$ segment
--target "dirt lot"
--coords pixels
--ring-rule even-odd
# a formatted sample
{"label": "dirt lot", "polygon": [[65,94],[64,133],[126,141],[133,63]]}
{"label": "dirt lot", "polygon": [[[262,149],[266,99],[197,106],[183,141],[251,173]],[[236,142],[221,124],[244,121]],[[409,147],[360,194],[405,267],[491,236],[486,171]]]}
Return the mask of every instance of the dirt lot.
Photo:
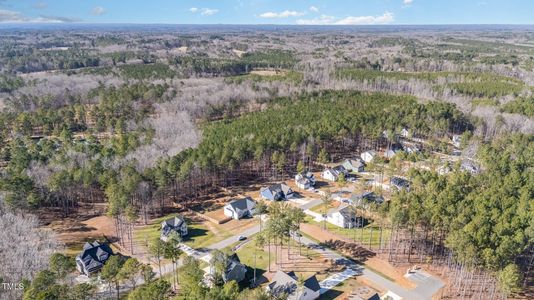
{"label": "dirt lot", "polygon": [[[379,272],[394,280],[397,283],[407,288],[413,288],[415,287],[412,282],[403,277],[403,273],[400,269],[393,266],[386,261],[383,260],[376,257],[368,257],[363,263],[371,269]],[[324,242],[330,240],[342,240],[346,242],[353,242],[350,240],[333,234],[328,231],[322,229],[317,226],[309,224],[301,224],[301,230],[305,233],[309,235],[314,237],[317,241]]]}
{"label": "dirt lot", "polygon": [[[84,220],[74,219],[68,218],[52,222],[48,225],[46,227],[53,229],[57,234],[58,240],[65,244],[65,253],[68,255],[76,255],[82,248],[84,243],[88,241],[92,241],[96,240],[100,241],[111,240],[111,241],[115,240],[115,228],[113,219],[106,216],[99,216]],[[116,246],[114,250],[117,250]]]}

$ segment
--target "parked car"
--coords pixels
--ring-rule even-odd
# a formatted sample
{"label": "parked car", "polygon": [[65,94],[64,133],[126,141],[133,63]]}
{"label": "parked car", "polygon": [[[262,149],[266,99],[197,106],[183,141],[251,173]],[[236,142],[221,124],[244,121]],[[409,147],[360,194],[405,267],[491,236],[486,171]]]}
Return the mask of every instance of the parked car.
{"label": "parked car", "polygon": [[238,238],[238,241],[242,241],[247,239],[247,237],[242,235],[241,234]]}

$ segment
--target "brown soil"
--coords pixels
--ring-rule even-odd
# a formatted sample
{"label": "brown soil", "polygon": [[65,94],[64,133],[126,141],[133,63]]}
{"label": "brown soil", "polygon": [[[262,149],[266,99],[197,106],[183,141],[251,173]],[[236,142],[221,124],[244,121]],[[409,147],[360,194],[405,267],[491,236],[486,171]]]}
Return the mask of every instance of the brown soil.
{"label": "brown soil", "polygon": [[[328,273],[340,271],[339,266],[334,265],[331,261],[318,253],[305,247],[300,248],[300,252],[298,245],[292,245],[290,251],[290,256],[288,256],[288,248],[286,244],[282,247],[278,246],[277,255],[278,264],[272,260],[271,267],[271,272],[266,272],[264,275],[270,280],[278,270],[281,270],[287,272],[293,271],[299,275],[306,278],[312,275],[317,275],[319,278],[326,277]],[[274,245],[271,245],[271,251],[274,255],[276,251]],[[268,247],[265,247],[265,251],[268,251]]]}
{"label": "brown soil", "polygon": [[[414,284],[405,278],[403,276],[403,272],[398,268],[396,268],[386,261],[377,257],[366,257],[368,258],[361,262],[368,266],[372,269],[376,270],[393,279],[397,283],[402,286],[408,288],[415,288]],[[326,242],[332,240],[340,240],[349,243],[353,243],[350,239],[334,234],[315,225],[309,224],[301,224],[301,230],[305,233],[313,237],[317,240],[321,242]]]}

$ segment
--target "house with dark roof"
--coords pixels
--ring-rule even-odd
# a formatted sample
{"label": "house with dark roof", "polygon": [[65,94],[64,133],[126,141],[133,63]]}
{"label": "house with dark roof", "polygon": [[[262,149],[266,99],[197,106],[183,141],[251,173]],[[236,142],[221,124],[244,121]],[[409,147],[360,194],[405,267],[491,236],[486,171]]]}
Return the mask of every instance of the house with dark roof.
{"label": "house with dark roof", "polygon": [[303,282],[302,286],[299,286],[298,282],[298,278],[293,271],[287,273],[279,270],[274,276],[269,284],[268,283],[267,289],[272,296],[277,297],[283,297],[287,296],[287,300],[312,300],[320,298],[320,285],[315,275],[313,275]]}
{"label": "house with dark roof", "polygon": [[295,176],[295,183],[299,188],[304,189],[308,189],[315,185],[315,179],[313,173],[309,172],[303,172],[296,175]]}
{"label": "house with dark roof", "polygon": [[108,244],[101,244],[97,241],[92,242],[94,243],[87,242],[84,244],[82,252],[76,256],[76,266],[78,271],[83,274],[88,276],[99,271],[103,267],[105,263],[113,253],[112,249],[110,248]]}
{"label": "house with dark roof", "polygon": [[234,218],[232,219],[238,220],[242,218],[249,218],[253,216],[255,211],[256,203],[251,197],[245,197],[247,198],[235,199],[224,206],[224,214],[229,217]]}
{"label": "house with dark roof", "polygon": [[384,198],[382,196],[378,195],[373,192],[365,192],[361,194],[352,194],[350,198],[350,202],[348,203],[354,204],[358,206],[360,206],[364,208],[368,208],[371,203],[381,204],[384,202]]}
{"label": "house with dark roof", "polygon": [[[227,258],[226,263],[226,271],[222,274],[222,278],[224,282],[232,281],[233,280],[239,283],[244,280],[246,276],[247,268],[244,264],[240,262],[239,256],[235,253]],[[214,276],[216,271],[214,266],[210,264],[209,270],[210,276]]]}
{"label": "house with dark roof", "polygon": [[183,217],[181,216],[175,216],[173,217],[165,220],[161,222],[161,228],[160,239],[166,242],[168,238],[172,232],[176,232],[182,237],[186,236],[188,234],[188,230],[187,225]]}
{"label": "house with dark roof", "polygon": [[264,187],[260,189],[260,194],[262,198],[273,201],[286,200],[291,198],[295,195],[294,194],[293,190],[287,185],[283,183],[279,184],[276,184],[268,187]]}
{"label": "house with dark roof", "polygon": [[328,211],[326,217],[326,221],[337,226],[344,228],[353,228],[360,227],[364,225],[364,218],[357,216],[354,210],[350,205],[343,203],[337,208],[333,208]]}
{"label": "house with dark roof", "polygon": [[390,183],[391,185],[399,190],[406,190],[408,191],[410,187],[410,182],[407,180],[403,178],[395,176],[393,176],[392,178],[391,176]]}
{"label": "house with dark roof", "polygon": [[345,169],[350,172],[363,172],[364,170],[365,164],[362,159],[358,159],[346,159],[342,164]]}
{"label": "house with dark roof", "polygon": [[348,173],[347,169],[342,165],[338,165],[332,168],[328,168],[323,171],[321,175],[324,179],[331,181],[337,181],[340,175],[342,174],[346,176]]}

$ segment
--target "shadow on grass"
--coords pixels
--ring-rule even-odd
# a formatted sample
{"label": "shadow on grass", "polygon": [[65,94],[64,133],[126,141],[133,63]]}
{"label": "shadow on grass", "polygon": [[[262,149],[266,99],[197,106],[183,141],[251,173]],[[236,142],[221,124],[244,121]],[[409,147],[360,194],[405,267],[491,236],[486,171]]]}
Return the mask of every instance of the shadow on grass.
{"label": "shadow on grass", "polygon": [[195,241],[195,239],[200,237],[207,236],[209,231],[209,230],[202,228],[191,227],[189,228],[188,229],[188,235],[184,237],[184,242],[191,241]]}

